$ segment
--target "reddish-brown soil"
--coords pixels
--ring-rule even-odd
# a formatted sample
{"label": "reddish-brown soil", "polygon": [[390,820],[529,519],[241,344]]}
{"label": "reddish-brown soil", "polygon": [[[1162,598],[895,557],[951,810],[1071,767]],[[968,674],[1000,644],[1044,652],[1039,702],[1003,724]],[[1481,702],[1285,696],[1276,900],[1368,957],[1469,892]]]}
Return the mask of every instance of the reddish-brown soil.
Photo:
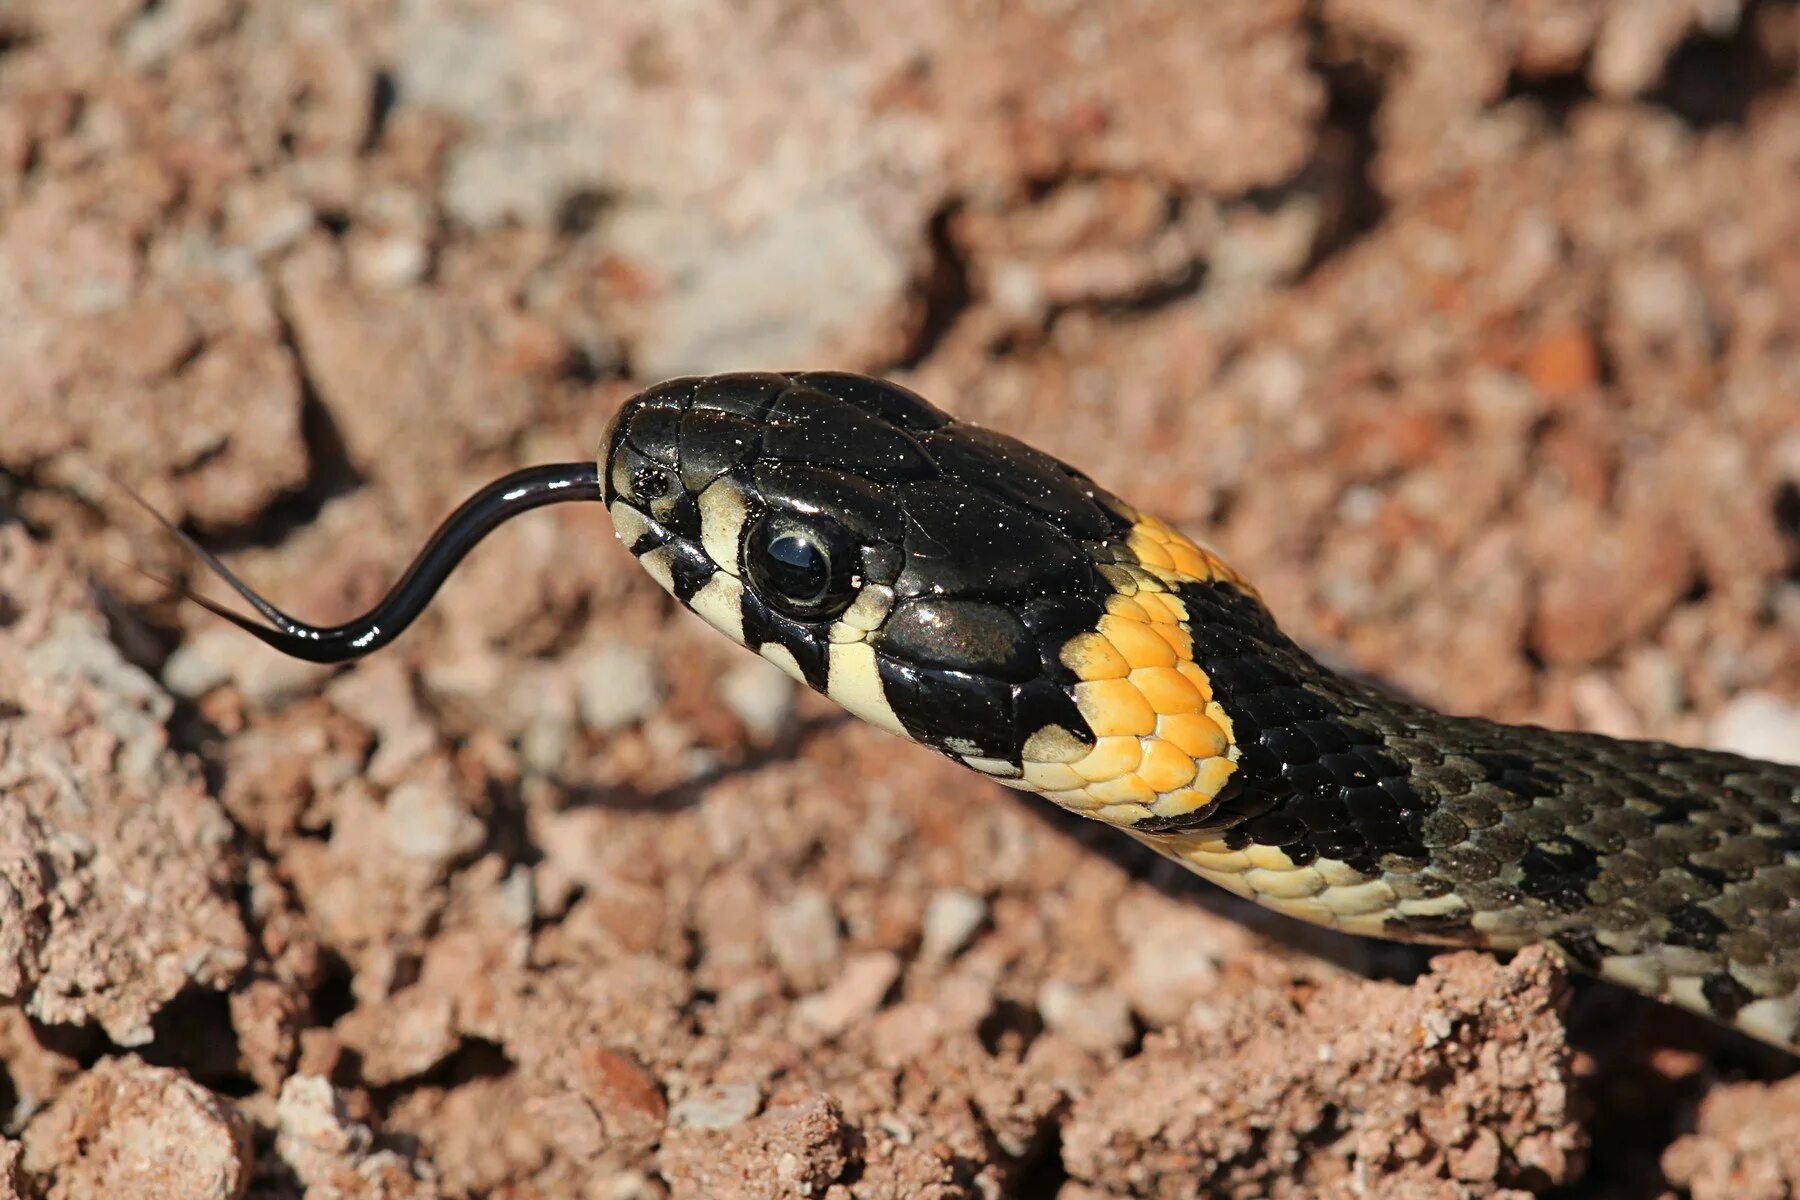
{"label": "reddish-brown soil", "polygon": [[1126,1196],[1780,1198],[1800,1191],[1800,1099],[1791,1058],[1560,970],[1545,956],[1440,955],[1325,935],[1227,900],[1122,842],[849,721],[673,608],[614,542],[598,508],[550,509],[492,537],[403,641],[354,669],[296,666],[121,565],[196,576],[114,483],[139,489],[296,613],[332,621],[367,606],[456,499],[512,466],[591,455],[614,407],[639,383],[684,371],[842,366],[902,377],[957,414],[1027,437],[1213,545],[1260,586],[1289,630],[1322,656],[1452,710],[1795,756],[1800,738],[1800,11],[1783,0],[1069,0],[1065,3],[536,0],[13,0],[0,6],[0,1001],[0,1198],[485,1197],[1123,1200]]}

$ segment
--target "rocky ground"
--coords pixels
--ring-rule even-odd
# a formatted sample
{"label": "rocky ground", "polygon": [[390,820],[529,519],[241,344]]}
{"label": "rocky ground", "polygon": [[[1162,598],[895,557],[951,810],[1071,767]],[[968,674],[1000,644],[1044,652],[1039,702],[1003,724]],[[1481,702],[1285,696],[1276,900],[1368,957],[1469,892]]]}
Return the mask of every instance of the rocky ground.
{"label": "rocky ground", "polygon": [[298,667],[163,594],[120,562],[193,575],[114,485],[138,488],[296,612],[331,621],[369,604],[456,499],[511,466],[591,454],[612,408],[640,382],[694,370],[839,365],[902,377],[959,414],[1029,437],[1213,544],[1261,586],[1287,627],[1321,655],[1455,710],[1792,756],[1800,729],[1800,9],[1777,0],[1327,0],[806,3],[802,0],[0,0],[0,999],[0,1197],[982,1198],[1267,1197],[1787,1197],[1800,1188],[1800,1086],[1793,1059],[1560,971],[1542,955],[1431,954],[1326,936],[1241,906],[1093,830],[852,723],[676,611],[581,506],[522,519],[477,552],[418,629],[361,667]]}

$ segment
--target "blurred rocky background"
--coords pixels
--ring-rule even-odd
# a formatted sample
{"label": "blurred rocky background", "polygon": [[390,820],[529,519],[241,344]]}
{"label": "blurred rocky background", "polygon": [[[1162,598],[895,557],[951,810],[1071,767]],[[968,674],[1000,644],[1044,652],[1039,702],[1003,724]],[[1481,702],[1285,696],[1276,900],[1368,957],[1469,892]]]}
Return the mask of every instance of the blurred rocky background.
{"label": "blurred rocky background", "polygon": [[686,371],[841,366],[903,378],[953,412],[1028,438],[1211,543],[1259,583],[1286,627],[1320,655],[1449,709],[1794,757],[1800,729],[1800,11],[1791,0],[663,0],[0,0],[0,1001],[0,1197],[489,1197],[1121,1200],[1126,1197],[1787,1197],[1800,1187],[1800,1091],[1790,1059],[1559,971],[1541,956],[1430,955],[1323,936],[1235,904],[1091,831],[855,725],[677,612],[629,562],[598,511],[554,509],[511,525],[474,555],[415,633],[361,667],[298,667],[166,595],[120,562],[197,578],[115,485],[136,487],[296,613],[341,620],[376,599],[457,499],[509,467],[591,454],[615,405],[639,384]]}

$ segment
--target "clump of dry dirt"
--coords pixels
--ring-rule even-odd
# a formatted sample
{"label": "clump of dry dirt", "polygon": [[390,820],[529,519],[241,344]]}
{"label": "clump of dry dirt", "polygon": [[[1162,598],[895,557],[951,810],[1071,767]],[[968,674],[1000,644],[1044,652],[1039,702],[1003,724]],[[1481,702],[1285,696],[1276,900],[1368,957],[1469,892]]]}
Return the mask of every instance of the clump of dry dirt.
{"label": "clump of dry dirt", "polygon": [[14,526],[0,529],[0,589],[8,617],[0,631],[0,917],[0,995],[43,1025],[95,1025],[120,1046],[139,1046],[153,1040],[153,1018],[187,988],[222,989],[247,965],[249,939],[231,892],[238,879],[233,826],[216,800],[206,793],[198,763],[169,749],[167,727],[174,703],[152,677],[125,661],[88,592],[55,555]]}
{"label": "clump of dry dirt", "polygon": [[104,1060],[74,1083],[27,1129],[23,1166],[43,1183],[47,1197],[110,1196],[179,1197],[194,1200],[234,1200],[244,1194],[251,1170],[247,1131],[237,1108],[175,1070],[147,1066],[132,1055]]}
{"label": "clump of dry dirt", "polygon": [[1141,1053],[1110,1075],[1076,1106],[1064,1131],[1064,1162],[1095,1196],[1181,1197],[1196,1194],[1254,1197],[1358,1195],[1379,1178],[1383,1195],[1450,1196],[1495,1195],[1494,1185],[1541,1190],[1579,1177],[1584,1151],[1560,1011],[1561,974],[1545,953],[1533,947],[1506,969],[1473,954],[1445,955],[1411,988],[1337,979],[1296,995],[1289,984],[1235,996],[1218,1008],[1198,1007],[1185,1022],[1146,1040]]}
{"label": "clump of dry dirt", "polygon": [[1770,1198],[1791,1195],[1800,1171],[1800,1105],[1795,1104],[1800,1082],[1790,1079],[1772,1087],[1741,1083],[1717,1088],[1702,1101],[1693,1131],[1676,1140],[1663,1155],[1663,1168],[1672,1182],[1688,1189],[1694,1200],[1716,1200],[1723,1197]]}
{"label": "clump of dry dirt", "polygon": [[591,454],[615,405],[641,382],[680,371],[837,365],[903,377],[958,414],[1025,436],[1210,542],[1260,584],[1285,626],[1324,656],[1455,710],[1790,755],[1800,740],[1800,205],[1800,17],[1776,0],[1231,3],[593,5],[573,0],[19,0],[0,8],[0,1007],[0,1199],[92,1196],[1056,1198],[1213,1195],[1776,1197],[1800,1188],[1792,1060],[1611,990],[1566,982],[1545,958],[1439,957],[1305,930],[1212,893],[1166,865],[851,721],[678,613],[615,545],[598,510],[548,509],[484,544],[417,628],[373,661],[335,671],[289,662],[167,596],[117,560],[192,579],[191,567],[111,484],[135,486],[295,612],[329,622],[367,607],[456,500],[509,467]]}

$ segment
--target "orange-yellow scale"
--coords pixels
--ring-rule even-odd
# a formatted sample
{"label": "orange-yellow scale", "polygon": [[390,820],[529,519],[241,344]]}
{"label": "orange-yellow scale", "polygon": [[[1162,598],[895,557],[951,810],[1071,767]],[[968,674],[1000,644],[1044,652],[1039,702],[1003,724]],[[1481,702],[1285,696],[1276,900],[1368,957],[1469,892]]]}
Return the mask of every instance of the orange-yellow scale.
{"label": "orange-yellow scale", "polygon": [[1186,607],[1174,590],[1182,583],[1224,579],[1247,590],[1247,584],[1224,562],[1151,515],[1135,514],[1123,561],[1100,567],[1114,590],[1095,629],[1072,637],[1060,650],[1061,662],[1080,680],[1073,686],[1074,700],[1096,738],[1091,747],[1054,725],[1030,737],[1023,748],[1022,775],[1002,782],[1037,793],[1077,812],[1127,828],[1147,818],[1180,816],[1211,805],[1236,768],[1238,754],[1229,717],[1214,698],[1211,681],[1195,660]]}
{"label": "orange-yellow scale", "polygon": [[[1301,867],[1277,846],[1254,844],[1232,850],[1217,831],[1155,833],[1134,828],[1148,818],[1177,816],[1210,806],[1235,771],[1239,753],[1230,717],[1214,697],[1211,680],[1194,660],[1188,613],[1176,590],[1182,583],[1222,580],[1254,597],[1256,590],[1227,564],[1156,518],[1132,511],[1134,524],[1120,561],[1099,567],[1114,589],[1095,630],[1076,635],[1061,648],[1061,661],[1081,680],[1074,687],[1077,706],[1097,737],[1091,748],[1054,725],[1026,740],[1020,774],[996,779],[1009,787],[1036,792],[1084,816],[1105,821],[1220,886],[1292,916],[1354,932],[1379,933],[1391,912],[1436,916],[1467,908],[1459,895],[1405,901],[1383,877],[1366,875],[1343,862],[1323,858]],[[1483,931],[1490,944],[1517,944],[1502,931]]]}

